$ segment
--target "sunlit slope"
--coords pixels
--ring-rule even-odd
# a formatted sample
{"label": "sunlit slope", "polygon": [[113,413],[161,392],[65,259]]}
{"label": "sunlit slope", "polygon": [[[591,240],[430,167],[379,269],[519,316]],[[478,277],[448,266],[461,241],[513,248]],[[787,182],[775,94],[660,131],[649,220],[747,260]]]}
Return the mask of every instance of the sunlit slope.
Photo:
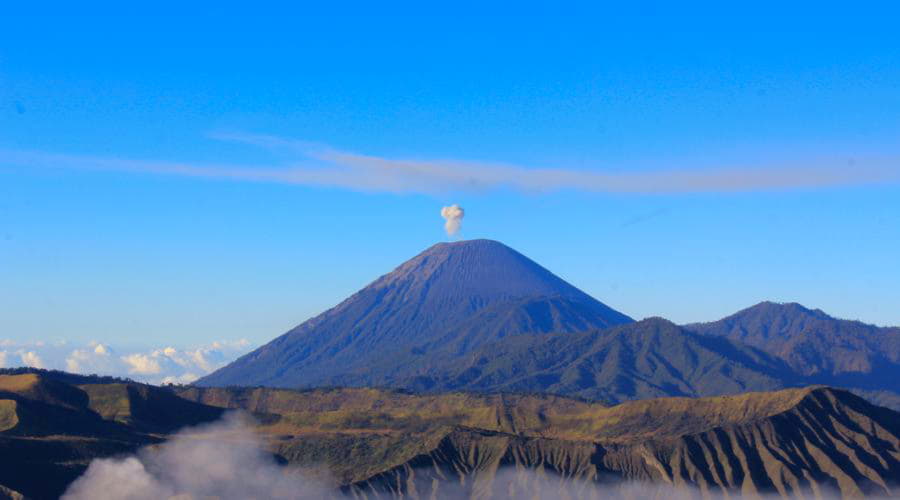
{"label": "sunlit slope", "polygon": [[263,388],[187,388],[178,392],[181,397],[207,405],[246,410],[271,416],[261,427],[272,433],[301,434],[372,431],[388,434],[452,427],[467,427],[527,436],[572,440],[623,442],[688,433],[767,417],[791,409],[814,389],[808,388],[698,399],[684,398],[663,398],[630,402],[611,407],[575,399],[546,395],[452,393],[436,395],[418,395],[378,389],[352,388],[299,391]]}
{"label": "sunlit slope", "polygon": [[[634,431],[611,440],[577,441],[528,437],[476,429],[457,428],[447,434],[435,447],[385,472],[354,484],[349,490],[362,497],[383,494],[413,498],[431,498],[459,492],[483,499],[534,494],[539,487],[544,495],[561,497],[578,490],[591,499],[618,487],[612,477],[685,487],[686,494],[766,494],[792,498],[798,495],[834,494],[854,497],[868,495],[890,496],[898,493],[896,482],[900,474],[900,416],[894,411],[876,408],[847,392],[820,389],[788,394],[761,395],[738,402],[723,400],[705,403],[721,405],[725,423],[701,431],[696,421],[678,429],[657,429],[656,419],[649,427],[640,425],[639,409],[622,404],[625,421],[639,421]],[[682,412],[673,408],[667,417],[676,421],[692,421],[692,412]],[[535,473],[516,476],[527,468]]]}
{"label": "sunlit slope", "polygon": [[[823,488],[838,490],[846,494],[893,493],[891,482],[900,476],[900,414],[871,404],[847,392],[825,388],[808,388],[697,399],[665,398],[630,402],[611,407],[557,397],[455,394],[421,396],[369,389],[295,391],[272,389],[210,389],[187,389],[182,395],[204,403],[248,408],[278,415],[260,428],[271,437],[272,448],[289,462],[305,465],[326,463],[336,478],[359,496],[377,492],[425,498],[477,484],[493,489],[497,472],[509,466],[594,482],[614,478],[688,485],[707,490],[791,495]],[[507,476],[500,475],[503,490],[534,487],[528,484],[509,486]]]}

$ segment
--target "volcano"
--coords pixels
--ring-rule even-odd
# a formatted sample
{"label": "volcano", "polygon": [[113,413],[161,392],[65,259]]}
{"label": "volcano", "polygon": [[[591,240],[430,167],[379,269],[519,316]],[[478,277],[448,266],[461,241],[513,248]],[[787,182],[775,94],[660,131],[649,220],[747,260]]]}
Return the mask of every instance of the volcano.
{"label": "volcano", "polygon": [[504,338],[527,334],[583,332],[634,322],[631,318],[603,304],[516,251],[498,242],[488,239],[436,244],[370,284],[333,308],[303,323],[267,344],[200,380],[197,384],[208,386],[243,385],[262,385],[274,387],[308,387],[328,385],[366,385],[427,361],[429,355],[437,352],[460,357]]}

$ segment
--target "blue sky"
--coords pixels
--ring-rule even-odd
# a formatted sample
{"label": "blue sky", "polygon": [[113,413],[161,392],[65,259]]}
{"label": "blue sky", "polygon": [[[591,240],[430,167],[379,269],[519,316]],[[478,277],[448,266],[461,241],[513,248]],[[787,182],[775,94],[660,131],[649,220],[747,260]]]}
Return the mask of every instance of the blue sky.
{"label": "blue sky", "polygon": [[[496,9],[479,6],[370,8],[347,3],[327,13],[307,6],[183,7],[151,11],[55,6],[29,12],[6,9],[0,40],[0,337],[21,343],[43,339],[142,346],[193,345],[244,338],[257,345],[335,303],[426,247],[445,239],[440,207],[457,202],[467,210],[460,238],[488,237],[507,243],[606,303],[634,317],[663,316],[679,322],[716,319],[762,300],[797,301],[839,316],[881,324],[900,324],[900,41],[894,25],[899,9],[886,2],[833,6],[823,4],[663,7],[657,5]],[[426,173],[395,176],[396,168]]]}

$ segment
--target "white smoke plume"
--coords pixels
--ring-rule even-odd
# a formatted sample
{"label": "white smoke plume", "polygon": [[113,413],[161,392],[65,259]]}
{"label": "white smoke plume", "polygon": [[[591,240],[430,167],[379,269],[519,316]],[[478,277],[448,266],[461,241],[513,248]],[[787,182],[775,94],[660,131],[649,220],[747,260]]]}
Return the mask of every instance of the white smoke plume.
{"label": "white smoke plume", "polygon": [[283,498],[329,498],[334,492],[333,488],[303,475],[296,469],[279,466],[272,457],[264,452],[263,444],[245,417],[239,413],[230,413],[218,422],[188,429],[179,433],[164,444],[143,449],[135,455],[122,458],[99,459],[93,460],[84,474],[74,482],[62,496],[63,500],[142,500],[215,498],[221,500],[233,500]]}
{"label": "white smoke plume", "polygon": [[441,210],[441,215],[445,220],[445,224],[444,226],[446,231],[449,236],[453,236],[460,230],[465,213],[464,209],[458,205],[455,204],[443,207]]}

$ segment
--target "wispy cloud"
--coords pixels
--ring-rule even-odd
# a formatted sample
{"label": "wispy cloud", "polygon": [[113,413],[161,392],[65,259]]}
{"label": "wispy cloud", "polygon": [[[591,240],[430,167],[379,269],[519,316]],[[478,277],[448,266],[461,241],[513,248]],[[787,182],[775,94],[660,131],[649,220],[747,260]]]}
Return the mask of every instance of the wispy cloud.
{"label": "wispy cloud", "polygon": [[583,170],[560,168],[530,168],[516,165],[452,160],[429,160],[388,158],[343,151],[309,142],[273,136],[236,133],[215,133],[210,138],[284,152],[296,159],[283,164],[244,165],[149,161],[123,158],[0,150],[0,165],[105,170],[341,188],[359,191],[402,193],[486,192],[503,189],[537,193],[565,190],[605,193],[637,193],[648,194],[755,191],[816,188],[891,183],[900,182],[900,158],[858,159],[851,163],[843,159],[818,159],[800,163],[764,166],[724,166],[720,168],[671,168],[635,171]]}

